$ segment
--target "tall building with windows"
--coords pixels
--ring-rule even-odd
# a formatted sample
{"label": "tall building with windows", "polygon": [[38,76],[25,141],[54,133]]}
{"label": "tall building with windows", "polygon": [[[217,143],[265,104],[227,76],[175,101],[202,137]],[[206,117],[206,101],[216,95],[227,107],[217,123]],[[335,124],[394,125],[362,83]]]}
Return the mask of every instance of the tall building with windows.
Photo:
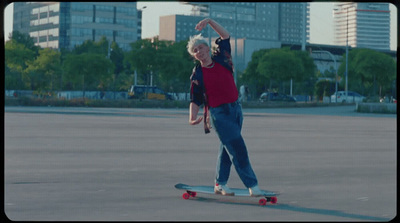
{"label": "tall building with windows", "polygon": [[[285,43],[300,43],[309,41],[309,7],[308,3],[278,3],[268,2],[266,3],[260,2],[191,2],[192,8],[192,16],[180,16],[173,25],[177,28],[170,31],[162,26],[169,23],[171,27],[170,21],[164,21],[160,18],[160,39],[168,32],[176,31],[177,35],[179,30],[187,29],[192,35],[196,33],[193,27],[192,20],[188,17],[195,17],[196,23],[202,18],[207,17],[215,19],[230,32],[233,37],[259,40],[278,41]],[[175,41],[186,40],[188,36],[182,35],[169,39]],[[210,32],[213,38],[217,36],[214,32]],[[183,18],[187,18],[189,22],[184,23],[180,22],[186,20]],[[203,32],[208,38],[209,32]]]}
{"label": "tall building with windows", "polygon": [[389,3],[375,3],[335,3],[333,14],[334,14],[334,44],[345,46],[347,42],[350,47],[367,48],[381,50],[390,50],[390,16]]}
{"label": "tall building with windows", "polygon": [[[181,41],[186,40],[191,36],[200,33],[193,28],[199,21],[207,17],[214,19],[230,32],[233,59],[237,58],[236,65],[237,70],[244,70],[253,52],[262,48],[280,48],[282,44],[299,44],[305,46],[309,39],[309,3],[261,2],[191,2],[186,4],[192,5],[192,12],[190,16],[182,15],[172,15],[160,17],[160,23],[159,40]],[[210,37],[214,40],[218,34],[209,28],[202,30],[201,34],[205,37]],[[235,46],[234,42],[236,42],[237,48],[237,55],[235,55]]]}
{"label": "tall building with windows", "polygon": [[[188,40],[190,36],[194,35],[199,33],[194,28],[198,22],[205,17],[197,16],[175,15],[168,15],[166,16],[161,16],[160,18],[159,39],[162,40],[176,41],[177,42],[184,40]],[[203,36],[208,37],[208,33],[204,30],[201,32]]]}
{"label": "tall building with windows", "polygon": [[[309,40],[310,9],[308,3],[296,3],[280,2],[279,5],[279,40],[284,44],[301,44],[305,45]],[[267,2],[263,4],[268,4]]]}
{"label": "tall building with windows", "polygon": [[98,41],[104,35],[108,40],[115,41],[123,50],[129,50],[129,44],[141,39],[141,19],[142,15],[141,11],[136,9],[136,2],[14,2],[13,30],[23,33],[27,33],[33,38],[35,43],[43,48],[63,48],[72,49],[75,45],[79,45],[88,40]]}

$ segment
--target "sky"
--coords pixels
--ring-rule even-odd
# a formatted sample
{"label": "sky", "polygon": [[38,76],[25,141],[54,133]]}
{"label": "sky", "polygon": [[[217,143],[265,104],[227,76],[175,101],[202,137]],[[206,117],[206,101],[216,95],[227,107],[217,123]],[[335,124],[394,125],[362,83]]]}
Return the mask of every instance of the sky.
{"label": "sky", "polygon": [[[141,1],[137,3],[137,8],[140,9],[146,6],[143,10],[142,19],[142,38],[149,38],[158,35],[159,31],[159,18],[160,16],[177,14],[190,15],[191,6],[177,2],[143,2]],[[333,3],[329,2],[312,2],[310,5],[310,43],[333,45]],[[391,50],[397,50],[397,8],[391,4],[389,8],[391,12],[391,42],[390,46]],[[6,7],[4,15],[4,30],[5,40],[8,40],[8,35],[12,30],[12,3]]]}

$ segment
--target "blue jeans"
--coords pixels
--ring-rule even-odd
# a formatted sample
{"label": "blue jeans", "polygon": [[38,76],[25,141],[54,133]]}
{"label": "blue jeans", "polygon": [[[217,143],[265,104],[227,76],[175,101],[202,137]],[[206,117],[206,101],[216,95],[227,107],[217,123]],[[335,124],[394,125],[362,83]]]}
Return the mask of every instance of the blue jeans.
{"label": "blue jeans", "polygon": [[210,116],[212,124],[221,142],[217,163],[216,174],[216,183],[223,185],[227,183],[230,173],[231,165],[233,164],[240,178],[246,187],[249,188],[258,184],[256,176],[250,163],[246,146],[241,134],[243,118],[240,102],[233,102],[235,103],[225,104],[215,108],[210,107]]}

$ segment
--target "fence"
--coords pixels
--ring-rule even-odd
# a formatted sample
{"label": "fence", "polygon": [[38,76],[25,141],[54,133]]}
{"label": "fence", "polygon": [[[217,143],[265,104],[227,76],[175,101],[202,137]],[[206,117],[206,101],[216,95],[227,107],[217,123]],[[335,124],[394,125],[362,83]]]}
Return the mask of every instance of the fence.
{"label": "fence", "polygon": [[[128,92],[101,91],[85,91],[83,95],[83,91],[62,91],[54,92],[54,94],[40,95],[36,92],[31,90],[5,90],[5,96],[8,97],[54,97],[62,99],[66,99],[68,100],[76,98],[82,98],[84,97],[88,99],[128,99]],[[173,100],[186,101],[190,99],[189,93],[167,93],[173,96]]]}

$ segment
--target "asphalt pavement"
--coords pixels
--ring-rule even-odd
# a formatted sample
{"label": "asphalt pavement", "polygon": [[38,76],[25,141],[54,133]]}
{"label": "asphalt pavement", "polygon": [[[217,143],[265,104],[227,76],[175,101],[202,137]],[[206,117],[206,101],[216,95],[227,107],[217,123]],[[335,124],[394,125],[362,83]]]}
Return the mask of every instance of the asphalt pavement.
{"label": "asphalt pavement", "polygon": [[[5,107],[4,191],[4,212],[7,218],[16,221],[389,221],[397,215],[397,115],[356,113],[353,106],[330,107],[271,109],[244,109],[244,123],[242,133],[248,149],[251,162],[258,178],[260,188],[279,192],[278,203],[274,205],[258,206],[258,198],[244,197],[230,197],[198,194],[197,198],[181,199],[183,191],[174,189],[174,184],[181,183],[193,185],[213,185],[219,142],[215,132],[205,135],[202,126],[189,126],[187,109],[60,108],[56,107]],[[233,167],[228,186],[244,188]]]}

